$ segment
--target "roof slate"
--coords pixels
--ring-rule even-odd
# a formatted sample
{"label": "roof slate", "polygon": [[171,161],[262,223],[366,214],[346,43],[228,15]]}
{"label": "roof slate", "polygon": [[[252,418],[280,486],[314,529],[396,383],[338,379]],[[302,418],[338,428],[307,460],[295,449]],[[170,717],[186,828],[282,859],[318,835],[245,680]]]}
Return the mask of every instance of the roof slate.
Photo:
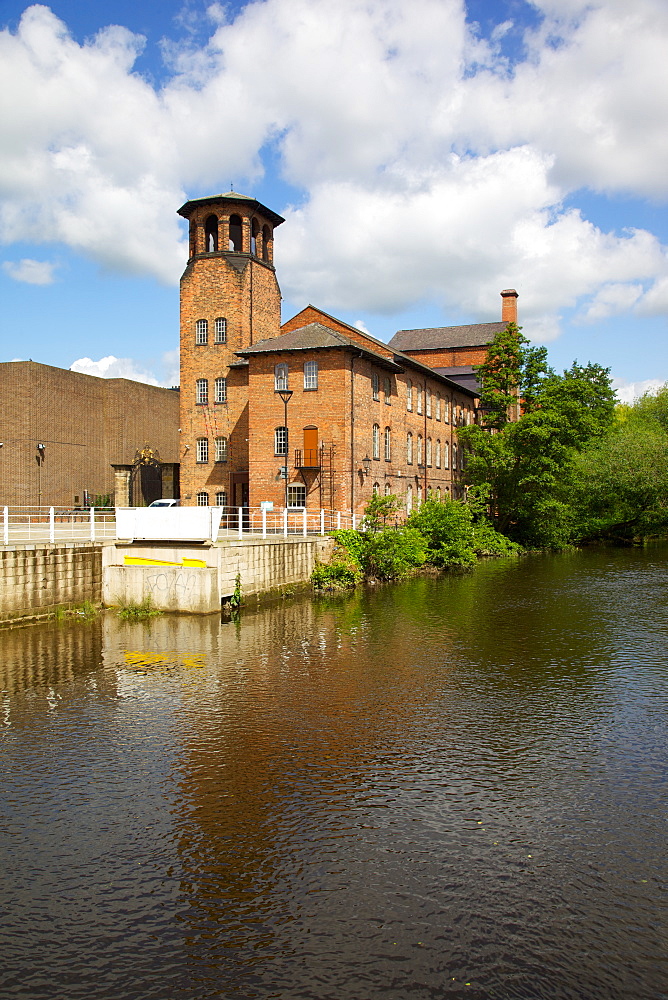
{"label": "roof slate", "polygon": [[404,351],[417,350],[435,350],[459,347],[481,346],[489,344],[493,339],[495,335],[506,328],[507,322],[495,322],[438,328],[407,330],[398,331],[389,342],[388,346],[396,350]]}

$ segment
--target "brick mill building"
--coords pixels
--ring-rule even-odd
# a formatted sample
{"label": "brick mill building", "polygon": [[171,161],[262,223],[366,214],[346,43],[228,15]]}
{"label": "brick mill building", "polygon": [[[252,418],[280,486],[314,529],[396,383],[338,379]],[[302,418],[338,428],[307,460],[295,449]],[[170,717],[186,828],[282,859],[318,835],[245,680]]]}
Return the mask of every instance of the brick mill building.
{"label": "brick mill building", "polygon": [[178,211],[189,223],[189,259],[181,281],[181,349],[180,472],[182,503],[257,507],[263,504],[361,512],[374,492],[399,495],[408,509],[431,492],[440,497],[459,495],[464,456],[457,439],[457,428],[476,419],[479,391],[472,366],[482,362],[494,334],[516,319],[516,291],[502,291],[503,309],[501,322],[427,330],[399,331],[388,345],[310,305],[281,326],[281,297],[273,262],[274,230],[285,220],[254,199],[233,192],[186,202]]}

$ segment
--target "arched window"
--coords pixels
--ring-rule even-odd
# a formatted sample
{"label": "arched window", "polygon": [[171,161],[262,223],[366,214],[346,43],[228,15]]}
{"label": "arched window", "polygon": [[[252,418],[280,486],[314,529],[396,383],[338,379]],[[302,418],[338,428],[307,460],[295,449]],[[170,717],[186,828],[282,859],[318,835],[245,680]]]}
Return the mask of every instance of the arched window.
{"label": "arched window", "polygon": [[206,252],[217,252],[219,243],[219,225],[218,218],[214,215],[209,215],[205,222],[205,246]]}
{"label": "arched window", "polygon": [[449,469],[449,444],[447,441],[444,443],[443,458],[443,465],[445,469]]}
{"label": "arched window", "polygon": [[217,344],[223,344],[227,342],[226,319],[222,317],[215,318],[215,327],[214,342]]}
{"label": "arched window", "polygon": [[391,485],[389,481],[385,481],[385,489],[384,491],[386,497],[387,496],[391,494]]}
{"label": "arched window", "polygon": [[440,393],[437,393],[436,398],[436,420],[439,421],[441,420],[441,398]]}
{"label": "arched window", "polygon": [[275,366],[275,391],[284,390],[288,390],[288,365],[284,363],[280,363]]}
{"label": "arched window", "polygon": [[378,424],[374,424],[372,431],[372,458],[376,460],[380,460],[380,428]]}
{"label": "arched window", "polygon": [[435,462],[436,468],[441,468],[441,443],[440,439],[437,439],[435,449]]}
{"label": "arched window", "polygon": [[431,419],[432,413],[432,407],[431,392],[429,388],[425,389],[426,401],[426,416]]}
{"label": "arched window", "polygon": [[458,455],[458,447],[456,443],[453,443],[452,448],[452,467],[453,471],[457,471]]}
{"label": "arched window", "polygon": [[235,214],[230,216],[229,223],[229,250],[236,252],[242,252],[242,221],[240,216]]}
{"label": "arched window", "polygon": [[224,491],[219,491],[215,493],[216,501],[216,506],[221,507],[227,507],[227,493]]}
{"label": "arched window", "polygon": [[391,428],[387,426],[384,433],[384,455],[385,461],[391,461]]}
{"label": "arched window", "polygon": [[198,506],[209,506],[209,496],[206,491],[202,491],[197,493],[196,498]]}
{"label": "arched window", "polygon": [[275,455],[287,455],[287,427],[283,426],[275,428]]}
{"label": "arched window", "polygon": [[372,395],[374,400],[379,401],[379,377],[377,373],[372,373]]}
{"label": "arched window", "polygon": [[432,464],[432,438],[428,436],[426,444],[426,464],[429,468]]}
{"label": "arched window", "polygon": [[219,404],[227,402],[227,379],[224,377],[215,378],[215,387],[214,402]]}
{"label": "arched window", "polygon": [[421,387],[417,387],[417,413],[422,415],[423,410],[422,395],[422,391]]}
{"label": "arched window", "polygon": [[406,503],[406,509],[408,514],[410,514],[412,510],[413,502],[413,489],[411,484],[407,484]]}
{"label": "arched window", "polygon": [[406,407],[407,411],[413,411],[413,397],[412,382],[409,380],[407,380],[406,387],[406,393],[407,391],[406,400]]}
{"label": "arched window", "polygon": [[318,387],[318,362],[315,360],[304,362],[304,390],[316,390]]}
{"label": "arched window", "polygon": [[418,509],[421,505],[423,496],[423,491],[422,486],[418,484],[417,487],[417,505]]}
{"label": "arched window", "polygon": [[442,498],[441,493],[441,488],[440,486],[436,488],[436,500],[440,503]]}
{"label": "arched window", "polygon": [[196,404],[208,404],[208,379],[196,379]]}
{"label": "arched window", "polygon": [[208,463],[208,438],[198,438],[196,444],[196,462],[199,464],[204,464]]}
{"label": "arched window", "polygon": [[390,378],[384,378],[384,401],[386,405],[391,405],[391,382]]}
{"label": "arched window", "polygon": [[407,433],[406,448],[406,458],[407,464],[413,464],[413,436],[411,432]]}
{"label": "arched window", "polygon": [[270,244],[272,239],[270,227],[264,224],[262,231],[262,259],[266,262],[270,262]]}
{"label": "arched window", "polygon": [[449,423],[449,414],[450,404],[448,399],[444,399],[444,407],[443,416],[444,422]]}
{"label": "arched window", "polygon": [[251,252],[253,255],[257,255],[257,240],[259,232],[259,225],[256,219],[253,217],[251,224]]}
{"label": "arched window", "polygon": [[379,496],[380,492],[380,486],[378,482],[374,482],[372,489],[373,491],[373,495],[375,496]]}
{"label": "arched window", "polygon": [[205,319],[196,320],[195,343],[197,345],[206,345],[208,340],[208,321]]}
{"label": "arched window", "polygon": [[417,440],[417,465],[420,466],[423,464],[423,442],[422,435],[418,435]]}
{"label": "arched window", "polygon": [[303,508],[306,504],[306,489],[305,485],[296,483],[288,486],[287,495],[287,499],[288,507],[293,508]]}
{"label": "arched window", "polygon": [[217,437],[215,440],[215,462],[222,463],[227,462],[228,458],[228,441],[226,437]]}

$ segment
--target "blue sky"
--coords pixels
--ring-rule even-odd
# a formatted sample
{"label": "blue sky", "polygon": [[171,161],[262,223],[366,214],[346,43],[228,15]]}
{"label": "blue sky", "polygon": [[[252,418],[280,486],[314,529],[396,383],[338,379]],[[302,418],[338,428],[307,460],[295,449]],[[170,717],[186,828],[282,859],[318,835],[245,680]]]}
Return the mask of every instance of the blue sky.
{"label": "blue sky", "polygon": [[172,385],[178,381],[178,279],[185,263],[184,229],[175,212],[185,199],[230,189],[250,193],[287,218],[276,234],[276,260],[286,319],[309,301],[385,340],[398,329],[492,320],[500,317],[500,289],[515,286],[523,331],[536,342],[547,343],[555,367],[592,359],[611,367],[623,399],[668,380],[667,320],[668,312],[668,65],[668,5],[662,0],[425,0],[261,0],[251,4],[69,1],[32,6],[0,0],[0,293],[2,297],[0,360],[25,358],[102,375],[124,375]]}

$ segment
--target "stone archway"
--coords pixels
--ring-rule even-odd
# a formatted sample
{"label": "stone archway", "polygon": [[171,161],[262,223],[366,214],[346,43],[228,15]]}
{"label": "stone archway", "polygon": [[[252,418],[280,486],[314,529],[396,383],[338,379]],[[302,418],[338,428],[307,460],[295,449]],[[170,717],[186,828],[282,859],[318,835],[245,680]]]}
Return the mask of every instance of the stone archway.
{"label": "stone archway", "polygon": [[158,452],[145,444],[144,448],[136,452],[131,472],[129,493],[131,506],[147,506],[155,500],[162,498],[162,464]]}

